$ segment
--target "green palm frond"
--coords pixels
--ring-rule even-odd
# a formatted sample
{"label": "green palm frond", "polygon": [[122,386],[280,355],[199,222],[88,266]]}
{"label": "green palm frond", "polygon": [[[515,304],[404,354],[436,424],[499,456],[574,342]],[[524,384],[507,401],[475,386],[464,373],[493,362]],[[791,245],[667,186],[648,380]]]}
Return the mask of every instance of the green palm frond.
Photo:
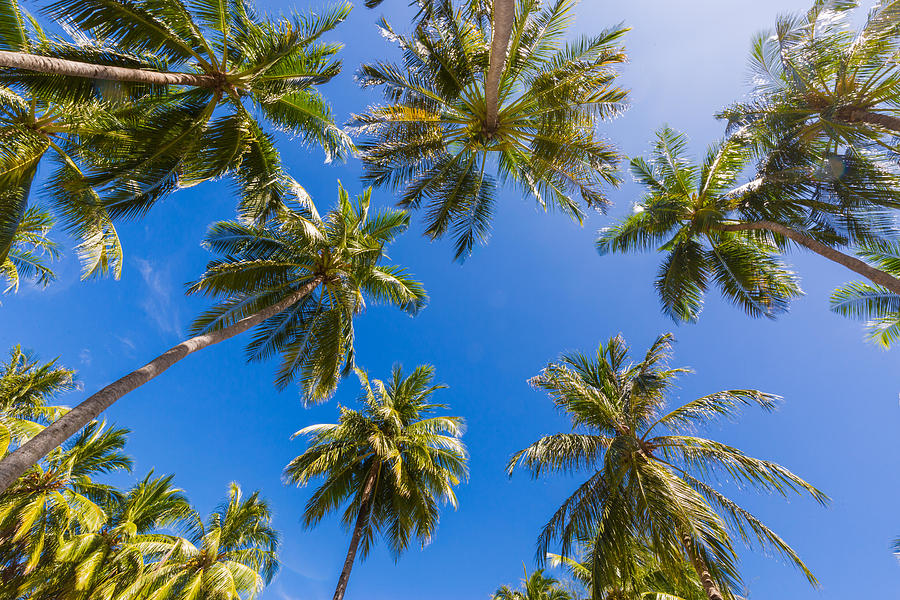
{"label": "green palm frond", "polygon": [[398,45],[403,55],[402,63],[373,62],[362,66],[358,79],[363,87],[379,87],[388,103],[354,116],[352,123],[363,139],[358,145],[369,183],[398,192],[401,206],[424,211],[426,234],[433,239],[453,235],[456,260],[464,260],[476,245],[487,242],[500,182],[510,182],[545,210],[557,209],[581,223],[586,209],[604,209],[608,203],[605,190],[619,183],[616,171],[620,153],[594,131],[599,123],[624,111],[628,93],[616,85],[616,69],[626,58],[620,44],[625,28],[615,27],[566,45],[562,37],[572,21],[573,1],[546,3],[522,0],[517,2],[507,61],[500,85],[500,113],[498,126],[492,130],[486,124],[484,81],[490,47],[489,16],[480,2],[465,3],[458,8],[449,2],[428,2],[412,35],[399,35],[386,23],[382,23],[383,34]]}
{"label": "green palm frond", "polygon": [[465,425],[460,417],[433,416],[434,412],[445,405],[432,403],[431,396],[444,386],[433,383],[434,368],[425,364],[407,374],[396,364],[389,381],[371,380],[364,371],[356,370],[362,385],[360,399],[363,411],[341,407],[339,423],[308,426],[294,435],[308,437],[307,450],[288,464],[284,474],[286,481],[302,486],[319,477],[324,480],[306,503],[304,521],[307,526],[315,525],[327,514],[338,510],[344,504],[343,523],[356,528],[361,540],[360,551],[364,557],[373,545],[377,534],[381,534],[396,558],[416,539],[423,547],[431,540],[437,525],[441,502],[456,506],[455,486],[467,478],[467,453],[461,439]]}
{"label": "green palm frond", "polygon": [[341,378],[353,370],[354,362],[354,319],[369,303],[393,305],[413,315],[427,304],[425,288],[400,267],[386,264],[388,245],[408,227],[409,218],[402,210],[370,211],[370,189],[352,201],[344,188],[339,186],[337,207],[321,217],[311,204],[300,199],[295,210],[274,209],[275,217],[266,223],[220,222],[211,227],[205,244],[222,258],[210,261],[204,274],[189,287],[189,292],[219,297],[221,302],[201,316],[194,324],[194,331],[215,331],[274,305],[312,285],[294,304],[262,323],[248,346],[248,359],[261,360],[277,354],[281,356],[275,382],[281,389],[296,381],[306,402],[324,401],[334,392]]}
{"label": "green palm frond", "polygon": [[[672,392],[677,375],[686,370],[667,367],[672,341],[669,334],[658,339],[640,362],[631,361],[625,341],[618,336],[599,346],[595,355],[569,354],[548,365],[531,383],[549,394],[550,398],[571,420],[572,432],[546,436],[514,455],[507,469],[523,468],[536,477],[555,472],[570,473],[587,471],[591,476],[570,495],[545,526],[538,540],[538,560],[544,561],[551,543],[559,542],[563,559],[570,557],[577,546],[589,544],[588,564],[593,598],[647,597],[657,583],[659,593],[697,597],[699,573],[685,579],[686,561],[702,563],[725,598],[732,598],[740,585],[737,554],[732,544],[732,532],[748,542],[753,538],[765,548],[772,548],[790,560],[815,584],[815,579],[794,551],[759,520],[706,481],[721,478],[780,495],[809,495],[822,504],[829,499],[818,489],[778,464],[748,456],[736,448],[689,434],[721,417],[734,418],[740,406],[755,404],[771,411],[779,398],[756,390],[731,390],[710,394],[666,412],[667,396]],[[671,434],[653,433],[658,425],[670,430]],[[669,179],[676,183],[674,166]],[[645,555],[653,560],[643,563]]]}

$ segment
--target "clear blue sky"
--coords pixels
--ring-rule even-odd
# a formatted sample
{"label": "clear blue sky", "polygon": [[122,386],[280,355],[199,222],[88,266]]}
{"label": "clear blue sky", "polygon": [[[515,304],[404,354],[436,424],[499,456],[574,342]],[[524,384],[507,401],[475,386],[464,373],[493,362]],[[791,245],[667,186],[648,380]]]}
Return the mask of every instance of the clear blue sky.
{"label": "clear blue sky", "polygon": [[[795,547],[822,581],[821,591],[812,590],[798,573],[780,561],[748,550],[742,566],[751,598],[828,599],[897,597],[900,569],[888,546],[900,532],[897,434],[900,430],[898,355],[863,344],[860,325],[830,314],[826,305],[829,291],[853,277],[815,255],[791,255],[808,294],[777,322],[752,320],[711,294],[699,325],[677,326],[661,316],[652,286],[658,255],[600,257],[592,250],[595,231],[630,209],[640,192],[631,182],[612,194],[616,205],[609,216],[596,215],[580,228],[562,216],[543,213],[508,189],[497,208],[493,238],[462,267],[451,262],[451,243],[428,244],[419,222],[390,252],[424,281],[433,300],[415,320],[384,308],[371,308],[358,320],[358,358],[374,377],[386,377],[392,362],[436,364],[439,379],[450,386],[440,397],[469,422],[465,439],[471,453],[471,481],[459,489],[460,510],[445,510],[435,541],[425,551],[412,550],[395,565],[381,548],[353,570],[347,600],[484,599],[500,584],[516,584],[525,562],[532,569],[537,532],[577,480],[506,478],[503,467],[511,453],[542,435],[565,429],[566,421],[525,381],[561,351],[595,349],[597,342],[621,331],[638,352],[662,331],[676,331],[676,363],[693,367],[698,374],[682,379],[681,400],[724,388],[758,388],[785,396],[785,406],[772,416],[750,410],[738,425],[726,424],[708,433],[754,454],[781,462],[831,494],[834,503],[826,510],[803,498],[790,500],[733,492]],[[261,489],[274,508],[276,527],[283,533],[281,573],[263,596],[267,600],[327,600],[331,595],[349,540],[334,518],[310,532],[300,528],[300,514],[310,492],[281,485],[281,469],[304,446],[288,437],[306,424],[335,421],[338,403],[354,403],[358,382],[348,379],[330,404],[303,410],[294,388],[278,394],[271,385],[274,364],[245,366],[240,338],[196,354],[117,404],[107,418],[132,429],[128,450],[136,459],[136,472],[177,473],[176,481],[204,512],[224,497],[228,481],[237,480],[246,490]],[[197,276],[210,256],[198,245],[210,221],[231,217],[235,202],[224,185],[212,183],[175,193],[142,220],[119,227],[127,257],[122,281],[78,282],[78,267],[71,255],[60,265],[60,281],[46,291],[27,289],[1,300],[0,347],[20,343],[77,370],[87,393],[145,362],[180,339],[205,301],[183,297],[183,284]],[[720,0],[603,2],[588,0],[579,8],[575,30],[586,33],[622,21],[633,28],[626,41],[631,61],[621,75],[634,107],[604,130],[629,156],[644,152],[654,130],[665,122],[690,134],[696,155],[723,132],[713,113],[746,92],[746,56],[753,33],[772,25],[777,13],[804,9],[810,0]],[[360,61],[392,55],[374,26],[381,13],[402,29],[409,13],[404,0],[387,0],[376,12],[359,5],[333,37],[346,43],[344,73],[325,88],[341,121],[380,98],[356,87],[352,77]],[[281,140],[285,163],[324,210],[332,203],[337,179],[358,191],[359,164],[323,165],[321,153]],[[289,5],[269,0],[261,8],[276,13]],[[375,203],[391,205],[389,194],[375,192]],[[71,405],[85,396],[80,391],[64,398]]]}

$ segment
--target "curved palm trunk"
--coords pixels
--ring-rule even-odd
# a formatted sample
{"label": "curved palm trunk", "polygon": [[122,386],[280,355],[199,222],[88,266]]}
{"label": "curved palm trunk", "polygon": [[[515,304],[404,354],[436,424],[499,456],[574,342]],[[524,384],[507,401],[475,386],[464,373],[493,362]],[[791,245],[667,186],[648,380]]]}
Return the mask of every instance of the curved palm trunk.
{"label": "curved palm trunk", "polygon": [[895,293],[900,294],[900,280],[886,272],[876,268],[859,259],[839,251],[804,234],[779,223],[768,221],[756,221],[752,222],[718,226],[714,229],[722,231],[733,231],[766,230],[782,235],[802,246],[865,277],[871,281],[888,289]]}
{"label": "curved palm trunk", "polygon": [[692,564],[700,579],[703,588],[709,600],[724,600],[724,597],[710,574],[709,569],[702,557],[696,551],[692,538],[687,535],[682,535],[682,543],[687,554]]}
{"label": "curved palm trunk", "polygon": [[900,133],[900,118],[885,114],[858,108],[848,107],[847,108],[839,110],[837,114],[838,118],[849,123],[864,123],[870,125],[878,126],[892,131],[896,133]]}
{"label": "curved palm trunk", "polygon": [[364,483],[360,508],[355,524],[348,551],[338,582],[334,595],[332,600],[343,600],[344,596],[363,532],[368,522],[378,471],[379,462],[375,461],[368,474]]}
{"label": "curved palm trunk", "polygon": [[515,11],[515,0],[493,0],[492,35],[490,58],[488,70],[485,81],[486,127],[489,133],[497,129],[499,122],[499,91],[502,75],[506,62],[506,55],[514,21]]}
{"label": "curved palm trunk", "polygon": [[220,330],[196,336],[178,344],[142,367],[122,377],[86,399],[73,409],[47,427],[0,462],[0,495],[28,469],[122,397],[151,380],[187,356],[199,350],[231,338],[257,325],[288,308],[312,292],[322,281],[322,277],[316,277],[289,297],[274,305],[238,321],[232,325]]}
{"label": "curved palm trunk", "polygon": [[161,85],[182,85],[198,87],[214,88],[220,83],[217,78],[210,75],[184,73],[160,72],[142,69],[95,64],[18,52],[0,51],[0,67],[19,69],[50,74],[116,81]]}

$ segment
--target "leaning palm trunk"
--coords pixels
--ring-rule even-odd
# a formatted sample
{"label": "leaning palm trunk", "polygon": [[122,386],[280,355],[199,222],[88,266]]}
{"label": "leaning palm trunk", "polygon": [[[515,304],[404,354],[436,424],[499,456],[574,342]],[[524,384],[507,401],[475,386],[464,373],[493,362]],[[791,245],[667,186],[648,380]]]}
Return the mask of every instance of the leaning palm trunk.
{"label": "leaning palm trunk", "polygon": [[900,280],[886,272],[873,267],[865,262],[818,241],[804,234],[779,223],[768,221],[756,221],[752,222],[717,226],[716,229],[722,231],[736,231],[767,230],[781,235],[810,250],[859,274],[877,284],[881,285],[895,293],[900,294]]}
{"label": "leaning palm trunk", "polygon": [[187,356],[199,350],[231,338],[263,322],[290,307],[312,292],[322,281],[322,277],[316,277],[290,296],[278,303],[240,320],[225,328],[193,337],[175,346],[142,367],[126,375],[89,397],[0,462],[0,495],[28,469],[61,444],[123,396],[148,382]]}
{"label": "leaning palm trunk", "polygon": [[706,563],[700,555],[696,551],[692,538],[687,534],[682,537],[682,543],[687,554],[700,580],[702,586],[709,600],[724,600],[724,597],[713,579]]}
{"label": "leaning palm trunk", "polygon": [[215,88],[220,82],[217,78],[211,75],[188,73],[160,72],[142,69],[95,64],[18,52],[0,51],[0,67],[4,67],[57,75],[116,81],[139,83],[154,85],[182,85],[209,88]]}
{"label": "leaning palm trunk", "polygon": [[856,123],[862,123],[887,129],[896,133],[900,134],[900,118],[893,116],[871,111],[865,109],[852,107],[846,107],[837,111],[837,117],[841,120],[851,124]]}
{"label": "leaning palm trunk", "polygon": [[362,534],[369,520],[369,514],[376,481],[378,473],[378,462],[375,461],[366,478],[361,495],[361,502],[358,516],[356,520],[348,551],[333,598],[333,600],[343,600],[350,575],[355,560]]}
{"label": "leaning palm trunk", "polygon": [[515,15],[515,0],[494,0],[493,5],[492,32],[491,50],[488,70],[485,81],[486,126],[488,134],[494,132],[499,124],[499,88],[506,61],[506,56]]}

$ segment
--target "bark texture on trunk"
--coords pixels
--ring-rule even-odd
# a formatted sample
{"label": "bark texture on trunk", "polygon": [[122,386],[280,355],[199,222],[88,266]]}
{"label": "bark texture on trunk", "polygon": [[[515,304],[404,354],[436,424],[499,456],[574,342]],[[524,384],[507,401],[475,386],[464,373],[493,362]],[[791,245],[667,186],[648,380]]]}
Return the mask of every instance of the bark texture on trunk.
{"label": "bark texture on trunk", "polygon": [[332,600],[343,600],[362,534],[368,522],[372,499],[379,469],[379,464],[376,459],[366,478],[362,492],[362,499],[358,516],[356,520],[348,551],[338,582],[334,595]]}
{"label": "bark texture on trunk", "polygon": [[186,73],[161,72],[142,69],[95,64],[18,52],[0,51],[0,67],[4,67],[51,74],[107,80],[162,85],[181,85],[210,88],[216,87],[220,82],[216,77],[209,75]]}
{"label": "bark texture on trunk", "polygon": [[489,65],[485,81],[486,125],[488,133],[495,131],[499,123],[499,89],[502,76],[506,63],[506,56],[515,16],[515,0],[493,0],[492,35]]}
{"label": "bark texture on trunk", "polygon": [[838,118],[849,123],[862,123],[882,127],[896,133],[900,133],[900,118],[890,115],[858,108],[848,107],[837,112]]}
{"label": "bark texture on trunk", "polygon": [[724,600],[724,597],[710,574],[708,566],[696,551],[693,540],[690,536],[684,535],[682,538],[682,543],[687,554],[700,580],[702,586],[709,600]]}
{"label": "bark texture on trunk", "polygon": [[277,304],[244,318],[230,326],[217,331],[196,336],[178,344],[142,367],[122,377],[86,399],[59,419],[51,424],[0,462],[0,495],[28,469],[78,431],[123,396],[148,382],[191,353],[231,338],[261,323],[267,319],[285,310],[313,291],[321,282],[321,277],[316,277],[293,294]]}
{"label": "bark texture on trunk", "polygon": [[757,221],[753,222],[719,226],[715,228],[722,231],[768,230],[782,235],[802,246],[865,277],[871,281],[888,289],[895,293],[900,294],[900,280],[886,272],[876,268],[857,258],[844,253],[832,247],[822,243],[804,234],[779,223],[768,221]]}

